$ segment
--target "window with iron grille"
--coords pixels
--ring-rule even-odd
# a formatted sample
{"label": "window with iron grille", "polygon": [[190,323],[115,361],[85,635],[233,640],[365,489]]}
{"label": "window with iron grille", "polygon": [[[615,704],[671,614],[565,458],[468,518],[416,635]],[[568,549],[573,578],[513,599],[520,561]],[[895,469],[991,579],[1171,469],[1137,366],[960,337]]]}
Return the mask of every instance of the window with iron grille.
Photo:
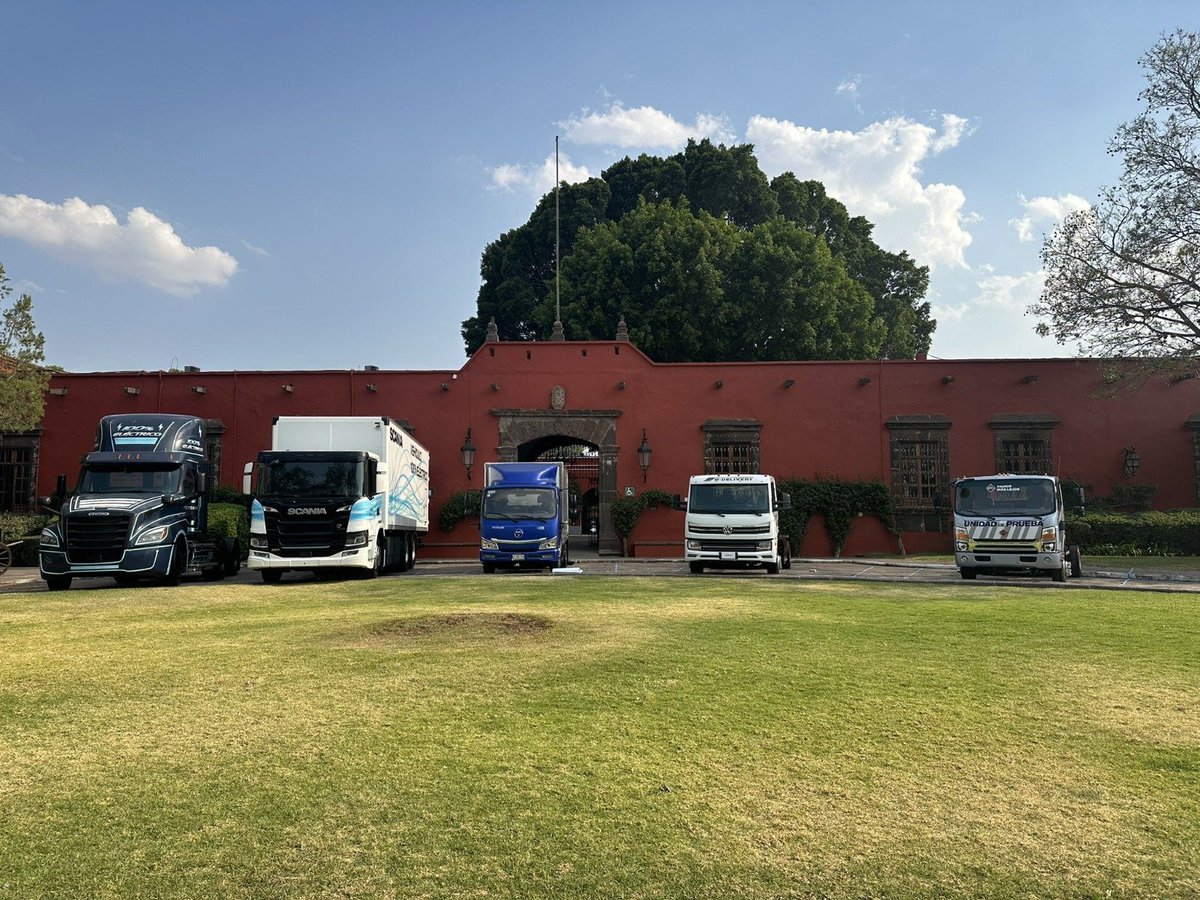
{"label": "window with iron grille", "polygon": [[704,448],[704,474],[760,474],[760,441],[761,423],[756,420],[708,420],[703,427],[705,439]]}
{"label": "window with iron grille", "polygon": [[40,432],[33,434],[0,434],[0,512],[31,512],[35,507],[35,497],[38,453]]}
{"label": "window with iron grille", "polygon": [[886,422],[890,432],[891,468],[891,486],[897,513],[897,522],[902,531],[945,531],[944,508],[949,489],[949,420],[938,415],[894,416]]}
{"label": "window with iron grille", "polygon": [[1052,448],[1052,431],[1058,422],[1057,418],[1048,415],[1028,414],[994,416],[988,423],[994,432],[995,460],[995,472],[1000,473],[1025,474],[1053,474],[1055,470]]}

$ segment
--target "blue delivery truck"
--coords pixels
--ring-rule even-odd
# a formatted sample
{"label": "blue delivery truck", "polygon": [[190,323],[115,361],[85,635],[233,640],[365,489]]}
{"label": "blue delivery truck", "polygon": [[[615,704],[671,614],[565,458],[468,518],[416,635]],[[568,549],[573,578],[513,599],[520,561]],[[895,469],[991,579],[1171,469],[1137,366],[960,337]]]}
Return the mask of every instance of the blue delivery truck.
{"label": "blue delivery truck", "polygon": [[481,539],[480,560],[485,573],[494,573],[498,567],[560,567],[569,564],[569,495],[566,468],[562,461],[546,462],[492,462],[484,464],[485,481],[481,509]]}

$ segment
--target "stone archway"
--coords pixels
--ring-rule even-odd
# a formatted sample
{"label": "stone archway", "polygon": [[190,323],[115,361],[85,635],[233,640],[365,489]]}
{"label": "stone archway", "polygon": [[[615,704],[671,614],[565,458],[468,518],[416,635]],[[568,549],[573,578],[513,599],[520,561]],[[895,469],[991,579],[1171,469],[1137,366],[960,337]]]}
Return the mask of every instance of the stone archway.
{"label": "stone archway", "polygon": [[617,495],[617,465],[616,420],[623,413],[619,410],[513,409],[492,409],[492,413],[498,420],[497,460],[502,461],[517,461],[519,447],[535,440],[550,437],[563,437],[596,446],[599,450],[598,504],[599,508],[598,535],[598,548],[601,553],[620,553],[620,543],[612,521],[612,505]]}

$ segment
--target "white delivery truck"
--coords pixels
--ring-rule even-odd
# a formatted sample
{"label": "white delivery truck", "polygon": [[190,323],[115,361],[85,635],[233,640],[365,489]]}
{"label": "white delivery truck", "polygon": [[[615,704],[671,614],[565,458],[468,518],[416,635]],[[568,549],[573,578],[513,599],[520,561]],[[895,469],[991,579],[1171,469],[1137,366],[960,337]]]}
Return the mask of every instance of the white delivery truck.
{"label": "white delivery truck", "polygon": [[773,476],[758,474],[722,474],[690,477],[685,519],[685,554],[691,573],[701,573],[706,568],[731,568],[763,566],[770,575],[791,567],[791,552],[787,537],[780,532],[779,511],[790,507],[790,496],[778,492]]}
{"label": "white delivery truck", "polygon": [[386,569],[408,570],[415,562],[419,537],[429,531],[429,453],[394,421],[386,417],[276,417],[273,425],[271,450],[260,452],[256,462],[245,464],[244,492],[252,493],[249,568],[260,570],[264,582],[277,583],[285,571],[310,569],[318,575],[351,569],[373,578]]}
{"label": "white delivery truck", "polygon": [[[980,572],[1000,574],[1022,570],[1049,574],[1055,582],[1064,582],[1068,571],[1073,578],[1081,574],[1080,547],[1069,543],[1064,520],[1064,501],[1059,478],[1046,475],[997,474],[958,479],[954,484],[953,520],[955,561],[963,579],[975,579]],[[1074,506],[1083,506],[1081,489],[1075,487]]]}

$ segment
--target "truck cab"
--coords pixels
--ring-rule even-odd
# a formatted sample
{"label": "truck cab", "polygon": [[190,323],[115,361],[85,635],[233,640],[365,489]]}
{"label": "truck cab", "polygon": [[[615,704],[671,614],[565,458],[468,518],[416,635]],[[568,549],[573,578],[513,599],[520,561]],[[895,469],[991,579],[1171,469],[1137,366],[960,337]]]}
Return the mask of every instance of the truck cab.
{"label": "truck cab", "polygon": [[[1068,542],[1062,486],[1058,478],[1046,475],[997,474],[958,479],[954,484],[953,520],[955,561],[963,579],[975,579],[980,573],[993,574],[1021,571],[1050,575],[1055,582],[1064,582],[1068,574],[1077,578],[1081,573],[1080,548]],[[1082,497],[1080,491],[1074,499],[1082,508]]]}
{"label": "truck cab", "polygon": [[763,567],[770,575],[791,567],[790,544],[779,528],[779,511],[790,508],[790,496],[777,491],[775,479],[771,475],[751,474],[722,474],[690,477],[685,519],[685,556],[691,573],[699,574],[706,568],[734,568]]}
{"label": "truck cab", "polygon": [[57,520],[43,529],[39,547],[39,568],[50,590],[67,589],[75,577],[108,576],[124,581],[153,578],[176,584],[185,572],[198,572],[208,579],[234,573],[240,565],[240,550],[235,541],[207,533],[208,465],[204,455],[204,420],[190,416],[138,414],[105,416],[100,420],[94,452],[84,455],[75,491],[66,493],[66,476],[59,476],[60,490],[53,496],[40,498],[42,507],[59,515]]}

